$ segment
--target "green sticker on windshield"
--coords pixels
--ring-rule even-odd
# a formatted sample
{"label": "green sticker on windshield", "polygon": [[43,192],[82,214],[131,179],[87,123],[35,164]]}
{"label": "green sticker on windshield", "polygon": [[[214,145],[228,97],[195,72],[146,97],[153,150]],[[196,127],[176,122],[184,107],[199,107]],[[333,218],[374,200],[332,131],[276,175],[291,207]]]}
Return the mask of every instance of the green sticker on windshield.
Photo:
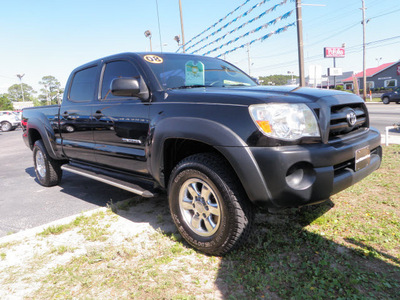
{"label": "green sticker on windshield", "polygon": [[185,65],[185,85],[189,86],[196,85],[203,85],[205,84],[204,65],[203,63],[199,61],[196,63],[193,61],[188,61]]}

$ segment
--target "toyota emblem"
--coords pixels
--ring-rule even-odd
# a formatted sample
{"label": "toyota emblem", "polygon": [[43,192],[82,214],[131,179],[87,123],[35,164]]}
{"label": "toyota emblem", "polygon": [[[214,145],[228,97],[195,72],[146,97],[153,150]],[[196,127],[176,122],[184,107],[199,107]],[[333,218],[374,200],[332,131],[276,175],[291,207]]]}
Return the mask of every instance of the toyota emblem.
{"label": "toyota emblem", "polygon": [[357,117],[354,111],[352,109],[346,116],[348,124],[349,124],[351,128],[352,127],[356,124],[357,118]]}

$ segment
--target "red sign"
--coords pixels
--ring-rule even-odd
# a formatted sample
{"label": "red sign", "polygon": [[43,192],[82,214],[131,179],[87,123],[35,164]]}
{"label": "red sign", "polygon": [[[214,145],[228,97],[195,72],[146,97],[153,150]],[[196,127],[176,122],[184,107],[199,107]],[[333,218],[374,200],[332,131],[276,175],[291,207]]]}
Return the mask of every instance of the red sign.
{"label": "red sign", "polygon": [[324,57],[327,58],[344,58],[345,56],[345,48],[341,47],[325,47],[324,50]]}

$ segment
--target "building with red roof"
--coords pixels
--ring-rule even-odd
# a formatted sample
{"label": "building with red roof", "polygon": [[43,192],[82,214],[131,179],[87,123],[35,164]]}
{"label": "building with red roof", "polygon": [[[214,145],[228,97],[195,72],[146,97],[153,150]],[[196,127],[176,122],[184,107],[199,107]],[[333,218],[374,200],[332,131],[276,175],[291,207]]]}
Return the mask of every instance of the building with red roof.
{"label": "building with red roof", "polygon": [[[400,60],[396,62],[386,63],[374,68],[368,68],[366,71],[366,79],[368,88],[372,89],[381,88],[387,88],[396,87],[400,85]],[[354,89],[355,80],[357,80],[358,87],[363,90],[363,72],[360,72],[343,80],[344,88],[350,90]]]}

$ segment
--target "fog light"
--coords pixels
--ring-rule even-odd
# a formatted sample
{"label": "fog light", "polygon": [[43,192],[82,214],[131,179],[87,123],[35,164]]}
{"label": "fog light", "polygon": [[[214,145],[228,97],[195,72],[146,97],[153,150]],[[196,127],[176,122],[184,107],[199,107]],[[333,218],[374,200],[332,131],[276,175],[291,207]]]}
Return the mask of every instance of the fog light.
{"label": "fog light", "polygon": [[288,169],[286,176],[286,181],[289,186],[290,187],[297,190],[304,190],[310,187],[314,182],[316,177],[314,169],[310,163],[305,162],[301,162],[295,164]]}

